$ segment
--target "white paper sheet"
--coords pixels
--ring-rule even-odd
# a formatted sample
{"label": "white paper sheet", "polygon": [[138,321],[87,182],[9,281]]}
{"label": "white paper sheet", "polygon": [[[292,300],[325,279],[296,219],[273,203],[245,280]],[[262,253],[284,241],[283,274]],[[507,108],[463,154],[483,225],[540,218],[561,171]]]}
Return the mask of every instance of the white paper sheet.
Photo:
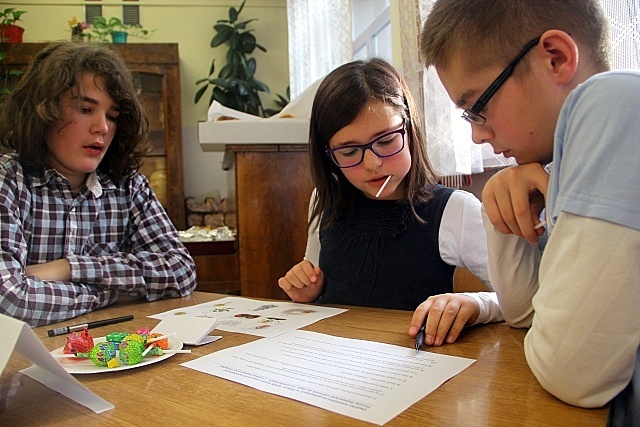
{"label": "white paper sheet", "polygon": [[307,331],[293,331],[275,337],[258,340],[251,343],[222,350],[182,364],[186,367],[243,384],[267,392],[283,396],[326,409],[340,414],[380,425],[384,424],[433,391],[442,384],[472,364],[475,360],[426,352],[416,353],[415,349],[368,341],[343,338]]}
{"label": "white paper sheet", "polygon": [[237,297],[226,297],[221,299],[205,303],[164,312],[149,317],[162,320],[172,316],[179,316],[217,318],[218,322],[216,329],[224,331],[254,335],[264,337],[271,337],[312,324],[318,321],[348,311],[344,309],[287,302],[268,302]]}
{"label": "white paper sheet", "polygon": [[198,346],[207,344],[215,341],[221,338],[221,336],[209,336],[208,334],[216,328],[217,324],[217,319],[212,318],[181,316],[166,316],[151,332],[160,333],[166,335],[175,334],[176,338],[184,344]]}
{"label": "white paper sheet", "polygon": [[25,322],[0,314],[0,329],[3,333],[3,344],[0,348],[0,373],[4,368],[14,349],[32,362],[33,366],[19,371],[33,379],[98,413],[114,408],[112,404],[101,398],[85,387],[64,369],[53,357],[31,329]]}

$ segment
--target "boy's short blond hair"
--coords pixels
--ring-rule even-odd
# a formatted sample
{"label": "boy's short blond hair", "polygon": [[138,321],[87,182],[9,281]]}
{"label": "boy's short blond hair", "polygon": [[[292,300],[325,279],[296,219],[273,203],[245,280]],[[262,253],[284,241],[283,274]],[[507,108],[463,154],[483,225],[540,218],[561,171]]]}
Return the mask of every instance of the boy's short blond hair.
{"label": "boy's short blond hair", "polygon": [[420,43],[421,60],[427,68],[432,65],[438,68],[446,68],[453,55],[461,55],[469,71],[474,71],[488,66],[497,64],[506,66],[527,42],[552,29],[561,30],[569,34],[576,42],[580,50],[581,60],[586,61],[585,65],[596,70],[606,70],[610,68],[610,42],[608,21],[599,0],[437,0],[423,26]]}

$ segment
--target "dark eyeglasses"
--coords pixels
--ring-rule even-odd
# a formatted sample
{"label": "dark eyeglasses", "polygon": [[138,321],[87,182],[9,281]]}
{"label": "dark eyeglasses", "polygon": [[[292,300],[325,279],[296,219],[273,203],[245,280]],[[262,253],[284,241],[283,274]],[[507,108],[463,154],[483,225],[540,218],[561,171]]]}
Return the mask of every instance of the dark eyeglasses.
{"label": "dark eyeglasses", "polygon": [[530,50],[540,42],[540,36],[527,43],[520,53],[515,57],[503,71],[490,85],[482,95],[478,99],[474,105],[469,109],[465,109],[462,114],[462,118],[472,123],[482,126],[486,123],[486,118],[480,114],[488,102],[509,77],[513,74],[516,66],[526,54]]}
{"label": "dark eyeglasses", "polygon": [[404,139],[406,131],[404,121],[402,127],[396,130],[388,132],[376,138],[367,144],[363,145],[347,145],[332,149],[327,149],[326,153],[339,168],[348,168],[356,166],[363,162],[365,150],[369,149],[377,156],[381,158],[390,157],[400,152],[404,147]]}

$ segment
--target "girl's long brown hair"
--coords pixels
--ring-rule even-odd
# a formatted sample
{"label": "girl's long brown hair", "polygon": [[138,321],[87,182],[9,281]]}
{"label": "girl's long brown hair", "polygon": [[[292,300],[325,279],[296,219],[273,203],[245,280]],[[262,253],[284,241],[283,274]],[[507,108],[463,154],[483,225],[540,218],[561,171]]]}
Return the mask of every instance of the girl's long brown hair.
{"label": "girl's long brown hair", "polygon": [[438,177],[432,168],[428,159],[422,123],[407,84],[391,64],[380,58],[375,58],[365,61],[359,60],[342,65],[327,75],[318,88],[314,99],[310,121],[309,148],[312,175],[317,193],[310,212],[309,227],[317,220],[322,219],[322,227],[327,227],[333,223],[338,216],[351,209],[356,195],[360,191],[347,180],[340,169],[330,159],[325,152],[332,136],[353,121],[370,101],[375,100],[392,107],[404,120],[407,131],[406,139],[412,160],[411,168],[405,179],[405,187],[401,202],[408,202],[415,216],[419,219],[414,204],[431,199],[433,185],[437,183]]}

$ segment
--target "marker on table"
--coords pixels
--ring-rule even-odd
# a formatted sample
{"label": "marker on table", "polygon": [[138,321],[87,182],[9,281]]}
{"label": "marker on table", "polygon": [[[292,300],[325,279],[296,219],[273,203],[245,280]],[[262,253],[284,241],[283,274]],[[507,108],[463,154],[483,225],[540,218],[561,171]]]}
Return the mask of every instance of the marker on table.
{"label": "marker on table", "polygon": [[393,175],[389,175],[380,188],[376,194],[375,197],[378,198],[390,180],[392,176]]}
{"label": "marker on table", "polygon": [[416,336],[416,340],[415,345],[416,353],[419,353],[424,343],[425,336],[426,320],[420,328]]}
{"label": "marker on table", "polygon": [[135,317],[132,315],[128,315],[120,317],[107,319],[76,325],[63,327],[50,330],[47,331],[47,336],[52,337],[80,330],[87,329],[119,323],[131,320]]}

